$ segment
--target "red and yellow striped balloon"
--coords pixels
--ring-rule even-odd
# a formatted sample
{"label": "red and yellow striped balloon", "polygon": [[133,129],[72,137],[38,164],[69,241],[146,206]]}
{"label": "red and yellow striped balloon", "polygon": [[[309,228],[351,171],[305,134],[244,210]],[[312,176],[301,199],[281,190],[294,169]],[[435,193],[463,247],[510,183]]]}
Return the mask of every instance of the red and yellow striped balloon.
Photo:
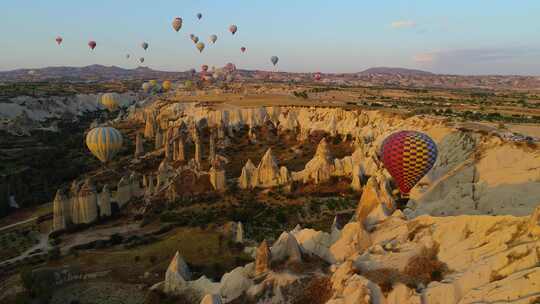
{"label": "red and yellow striped balloon", "polygon": [[396,181],[403,197],[408,197],[410,191],[418,182],[433,166],[437,158],[438,151],[435,142],[427,135],[423,133],[414,131],[402,131],[391,134],[383,141],[381,155],[384,166]]}

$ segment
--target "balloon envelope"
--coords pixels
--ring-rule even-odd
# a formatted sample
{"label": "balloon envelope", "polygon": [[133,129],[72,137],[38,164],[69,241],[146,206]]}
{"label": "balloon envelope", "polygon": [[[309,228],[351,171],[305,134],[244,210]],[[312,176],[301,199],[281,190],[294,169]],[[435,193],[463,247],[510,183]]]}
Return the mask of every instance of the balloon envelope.
{"label": "balloon envelope", "polygon": [[410,191],[418,182],[433,166],[437,158],[438,151],[435,142],[427,135],[423,133],[415,131],[400,131],[390,135],[383,141],[381,149],[381,157],[384,166],[390,174],[396,181],[403,196],[407,197]]}
{"label": "balloon envelope", "polygon": [[246,48],[245,47],[241,47],[241,49],[240,49],[243,54],[246,50]]}
{"label": "balloon envelope", "polygon": [[94,41],[90,41],[89,40],[88,45],[92,51],[93,49],[94,51],[95,46],[96,48],[97,43]]}
{"label": "balloon envelope", "polygon": [[142,84],[142,90],[147,93],[151,90],[152,86],[149,82],[146,82]]}
{"label": "balloon envelope", "polygon": [[177,17],[173,20],[172,25],[173,29],[177,32],[181,29],[182,25],[182,18],[178,17]]}
{"label": "balloon envelope", "polygon": [[270,59],[270,60],[274,66],[278,63],[279,59],[277,56],[272,56]]}
{"label": "balloon envelope", "polygon": [[218,38],[217,35],[212,35],[209,37],[209,41],[213,43],[214,43],[216,42]]}
{"label": "balloon envelope", "polygon": [[108,162],[114,158],[114,157],[122,147],[123,140],[122,136],[120,132],[114,128],[110,127],[98,127],[93,129],[87,134],[86,139],[86,144],[91,153],[96,157],[102,162],[104,163]]}
{"label": "balloon envelope", "polygon": [[146,51],[149,45],[147,42],[143,42],[141,45],[142,48]]}
{"label": "balloon envelope", "polygon": [[202,65],[201,68],[201,70],[205,72],[208,71],[208,65]]}
{"label": "balloon envelope", "polygon": [[204,43],[200,42],[199,41],[196,45],[196,48],[200,51],[198,52],[202,52],[203,51],[205,47]]}
{"label": "balloon envelope", "polygon": [[63,38],[59,36],[57,36],[55,40],[59,46],[62,42],[63,40]]}
{"label": "balloon envelope", "polygon": [[229,27],[229,31],[234,35],[237,31],[237,29],[238,29],[236,25],[232,24],[234,25],[232,25]]}
{"label": "balloon envelope", "polygon": [[192,40],[195,44],[198,43],[199,39],[197,36],[192,36],[191,40],[192,38]]}
{"label": "balloon envelope", "polygon": [[162,85],[163,90],[166,91],[170,90],[171,86],[171,82],[167,80],[163,82]]}
{"label": "balloon envelope", "polygon": [[202,18],[202,14],[200,13],[199,13],[196,15],[199,20]]}
{"label": "balloon envelope", "polygon": [[101,104],[111,112],[117,110],[120,104],[120,96],[116,93],[106,93],[102,95],[101,100]]}
{"label": "balloon envelope", "polygon": [[140,63],[144,63],[145,60],[144,57],[140,57],[142,58],[139,58]]}

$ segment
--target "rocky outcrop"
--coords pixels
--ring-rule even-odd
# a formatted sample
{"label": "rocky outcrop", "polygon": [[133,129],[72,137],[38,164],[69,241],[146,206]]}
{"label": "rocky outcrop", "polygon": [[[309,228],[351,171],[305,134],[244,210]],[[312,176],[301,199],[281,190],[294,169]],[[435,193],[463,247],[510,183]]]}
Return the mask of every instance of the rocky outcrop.
{"label": "rocky outcrop", "polygon": [[121,207],[127,203],[132,197],[132,189],[129,177],[125,176],[120,179],[120,180],[117,185],[117,189],[116,194],[114,199],[118,204],[119,207]]}
{"label": "rocky outcrop", "polygon": [[214,133],[215,132],[211,132],[209,140],[209,159],[208,157],[209,162],[213,162],[215,160],[216,156],[216,137]]}
{"label": "rocky outcrop", "polygon": [[214,162],[214,164],[209,171],[210,181],[215,190],[220,192],[226,190],[226,180],[225,171],[219,162]]}
{"label": "rocky outcrop", "polygon": [[304,182],[312,181],[317,184],[323,182],[328,181],[333,174],[335,169],[333,160],[329,150],[325,137],[319,142],[314,158],[309,161],[306,165],[304,170],[300,172],[293,174],[293,178],[296,180],[300,180]]}
{"label": "rocky outcrop", "polygon": [[158,127],[155,132],[155,139],[154,143],[155,145],[155,149],[157,150],[162,148],[164,144],[164,139],[161,131]]}
{"label": "rocky outcrop", "polygon": [[251,161],[249,158],[246,163],[242,169],[241,175],[239,179],[239,187],[243,189],[248,189],[256,187],[258,183],[257,169]]}
{"label": "rocky outcrop", "polygon": [[234,241],[239,244],[244,243],[244,231],[243,224],[240,222],[238,222],[237,225],[236,234],[235,232],[235,237]]}
{"label": "rocky outcrop", "polygon": [[146,119],[144,133],[144,137],[147,139],[155,139],[157,126],[155,119],[155,114],[152,112],[146,112]]}
{"label": "rocky outcrop", "polygon": [[[366,225],[370,225],[384,219],[385,215],[391,215],[395,209],[395,204],[389,189],[387,179],[382,175],[377,175],[369,178],[365,186],[359,203],[356,210],[355,215],[356,220]],[[371,214],[376,208],[378,212]]]}
{"label": "rocky outcrop", "polygon": [[135,157],[141,157],[143,154],[144,156],[144,149],[142,137],[141,133],[137,132],[136,136],[135,151]]}
{"label": "rocky outcrop", "polygon": [[53,231],[63,230],[63,229],[67,228],[67,224],[69,223],[70,219],[69,212],[70,214],[69,204],[69,200],[65,193],[61,188],[57,192],[53,202]]}
{"label": "rocky outcrop", "polygon": [[156,186],[157,190],[158,190],[167,185],[172,177],[174,173],[174,171],[169,162],[165,159],[160,163],[160,164],[158,168],[157,177],[157,182]]}
{"label": "rocky outcrop", "polygon": [[176,155],[175,160],[178,161],[184,161],[186,160],[185,153],[185,147],[184,140],[183,136],[179,136],[178,140],[177,141]]}
{"label": "rocky outcrop", "polygon": [[256,251],[255,266],[255,275],[258,275],[266,273],[270,270],[271,254],[269,247],[266,240],[263,240],[259,246]]}
{"label": "rocky outcrop", "polygon": [[99,213],[100,217],[107,217],[112,215],[111,206],[111,195],[107,185],[104,185],[102,192],[98,195],[98,199]]}
{"label": "rocky outcrop", "polygon": [[200,303],[201,304],[221,304],[223,303],[220,296],[218,295],[212,294],[208,294],[204,296]]}
{"label": "rocky outcrop", "polygon": [[187,265],[183,259],[177,251],[170,264],[166,272],[164,284],[163,288],[164,292],[173,294],[177,294],[182,292],[185,288],[187,283],[185,283],[191,279],[191,273]]}
{"label": "rocky outcrop", "polygon": [[341,232],[341,236],[330,248],[330,252],[335,260],[335,261],[340,262],[353,258],[356,255],[362,254],[365,250],[371,246],[372,242],[369,233],[364,229],[363,225],[357,222],[353,222],[346,225]]}
{"label": "rocky outcrop", "polygon": [[249,158],[242,170],[242,172],[238,182],[241,189],[248,189],[257,187],[266,188],[289,184],[293,180],[289,171],[286,167],[279,168],[271,149],[268,149],[265,153],[257,167],[254,166]]}
{"label": "rocky outcrop", "polygon": [[534,236],[539,237],[540,235],[540,205],[539,205],[530,216],[528,224],[528,233],[532,236]]}
{"label": "rocky outcrop", "polygon": [[195,138],[194,136],[195,152],[194,158],[196,165],[197,163],[198,168],[201,168],[202,164],[203,153],[202,149],[202,145],[201,140],[197,132]]}
{"label": "rocky outcrop", "polygon": [[271,248],[271,260],[278,262],[285,260],[289,262],[302,262],[302,257],[299,245],[294,235],[287,232],[283,232],[278,239]]}
{"label": "rocky outcrop", "polygon": [[90,179],[87,179],[81,188],[79,192],[78,201],[79,206],[79,210],[78,223],[91,223],[97,220],[98,216],[97,197],[97,193],[95,187],[93,183]]}

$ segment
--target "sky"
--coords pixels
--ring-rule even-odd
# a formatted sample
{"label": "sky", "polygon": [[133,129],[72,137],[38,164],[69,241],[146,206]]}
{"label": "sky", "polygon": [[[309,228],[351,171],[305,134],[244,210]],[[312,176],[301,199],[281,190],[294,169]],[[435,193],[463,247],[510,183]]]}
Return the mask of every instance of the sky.
{"label": "sky", "polygon": [[[381,66],[413,68],[448,74],[503,74],[540,75],[540,0],[534,0],[256,0],[24,0],[2,0],[0,11],[0,70],[54,66],[116,65],[125,68],[139,67],[138,57],[145,57],[144,66],[159,70],[182,71],[205,64],[220,66],[232,61],[238,68],[272,70],[270,57],[274,55],[280,58],[278,65],[280,71],[299,72],[357,72],[372,67]],[[206,44],[205,50],[200,54],[189,37],[192,32]],[[172,29],[171,22],[177,16],[183,18],[183,28],[177,33]],[[234,36],[227,31],[230,24],[238,25],[238,32]],[[208,44],[208,37],[214,33],[219,37],[215,45]],[[89,40],[95,40],[98,45],[93,52],[86,46]],[[150,45],[146,52],[139,46],[144,40]],[[63,39],[61,46],[56,45],[55,39],[59,34]],[[239,50],[243,45],[248,49],[243,55]],[[196,15],[199,11],[204,16],[198,21]]]}

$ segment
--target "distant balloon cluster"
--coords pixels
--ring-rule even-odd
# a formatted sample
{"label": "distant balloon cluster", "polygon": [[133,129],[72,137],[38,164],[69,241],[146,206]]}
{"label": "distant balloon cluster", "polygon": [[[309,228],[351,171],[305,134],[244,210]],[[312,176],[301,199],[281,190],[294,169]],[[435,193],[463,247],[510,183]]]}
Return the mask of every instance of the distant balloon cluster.
{"label": "distant balloon cluster", "polygon": [[[199,37],[193,34],[190,34],[190,38],[194,44],[196,49],[201,53],[204,51],[206,46],[204,42],[200,41]],[[175,32],[179,32],[182,28],[183,24],[183,19],[180,17],[175,17],[171,23],[172,27]],[[238,27],[236,24],[232,24],[228,27],[228,31],[234,36],[238,31]],[[209,43],[216,44],[218,37],[216,34],[211,34],[208,38]],[[270,61],[275,68],[279,60],[278,56],[271,56]],[[88,41],[88,47],[92,50],[96,49],[97,43],[93,40]],[[149,43],[145,41],[141,43],[142,50],[147,51],[149,47]],[[62,45],[63,39],[61,36],[58,36],[54,39],[58,45]],[[194,16],[200,21],[203,17],[203,13],[198,13]],[[245,53],[248,49],[243,45],[240,49],[241,53]],[[138,61],[142,64],[145,60],[145,57],[139,57]],[[125,54],[126,59],[131,59],[131,54]]]}

